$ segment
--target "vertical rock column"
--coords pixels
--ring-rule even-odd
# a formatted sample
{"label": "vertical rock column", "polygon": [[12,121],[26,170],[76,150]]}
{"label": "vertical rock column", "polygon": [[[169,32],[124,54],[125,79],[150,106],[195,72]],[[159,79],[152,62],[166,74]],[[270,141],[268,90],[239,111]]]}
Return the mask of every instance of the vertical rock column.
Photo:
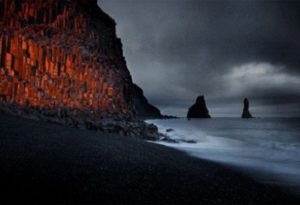
{"label": "vertical rock column", "polygon": [[115,34],[115,22],[97,7],[96,1],[90,0],[85,1],[77,0],[0,0],[0,25],[0,91],[1,101],[12,102],[20,105],[34,107],[43,107],[51,109],[57,109],[61,107],[101,113],[120,113],[127,115],[131,113],[131,103],[126,90],[132,83],[131,77],[127,68],[122,52],[122,46]]}

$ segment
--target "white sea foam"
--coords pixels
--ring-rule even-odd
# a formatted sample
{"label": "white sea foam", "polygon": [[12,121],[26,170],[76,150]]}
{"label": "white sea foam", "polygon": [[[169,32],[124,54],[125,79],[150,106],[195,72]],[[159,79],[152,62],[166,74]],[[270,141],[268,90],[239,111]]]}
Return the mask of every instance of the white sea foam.
{"label": "white sea foam", "polygon": [[[202,119],[189,121],[185,119],[157,120],[149,120],[148,123],[153,123],[158,126],[160,132],[166,134],[172,139],[176,140],[180,143],[171,143],[163,141],[158,141],[157,143],[183,150],[194,156],[219,162],[230,164],[245,171],[260,180],[267,182],[279,184],[295,188],[296,192],[300,192],[300,119],[290,119],[260,118],[245,120],[247,119],[229,118],[214,118],[212,119]],[[170,128],[174,130],[170,132],[165,131]],[[185,143],[191,141],[196,143]]]}

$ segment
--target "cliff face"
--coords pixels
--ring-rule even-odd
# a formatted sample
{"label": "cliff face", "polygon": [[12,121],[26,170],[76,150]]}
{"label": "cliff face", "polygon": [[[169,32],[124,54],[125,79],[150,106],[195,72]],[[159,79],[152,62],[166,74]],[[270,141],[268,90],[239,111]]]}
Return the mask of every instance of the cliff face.
{"label": "cliff face", "polygon": [[135,109],[136,115],[140,118],[144,119],[155,118],[162,118],[165,116],[161,115],[161,114],[159,109],[158,109],[148,102],[143,93],[143,90],[135,84],[133,84],[132,89],[133,99],[133,103],[135,107]]}
{"label": "cliff face", "polygon": [[0,0],[0,89],[1,101],[29,107],[39,107],[53,109],[64,107],[72,110],[91,111],[98,116],[116,113],[126,116],[132,115],[132,101],[129,90],[132,85],[131,77],[122,53],[122,46],[120,40],[116,37],[115,22],[98,7],[96,0]]}
{"label": "cliff face", "polygon": [[210,117],[205,101],[204,96],[198,96],[194,105],[191,106],[188,111],[187,116],[188,119],[193,118],[210,118]]}
{"label": "cliff face", "polygon": [[11,113],[35,119],[40,119],[76,127],[81,127],[89,129],[99,129],[104,131],[115,132],[125,135],[143,136],[152,139],[157,138],[157,127],[149,126],[137,120],[135,114],[140,112],[135,110],[134,100],[134,86],[123,55],[121,41],[116,37],[115,22],[97,6],[97,0],[0,0],[0,108]]}

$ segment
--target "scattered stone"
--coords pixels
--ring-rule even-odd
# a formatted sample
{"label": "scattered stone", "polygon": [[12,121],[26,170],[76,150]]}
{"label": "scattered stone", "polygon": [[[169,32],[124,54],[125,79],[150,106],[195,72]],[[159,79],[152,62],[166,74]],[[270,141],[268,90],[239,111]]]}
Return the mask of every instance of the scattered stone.
{"label": "scattered stone", "polygon": [[170,143],[179,143],[179,141],[174,139],[172,139],[168,136],[164,136],[159,140],[162,141]]}
{"label": "scattered stone", "polygon": [[171,132],[175,130],[171,128],[170,128],[165,130],[167,131],[165,132]]}
{"label": "scattered stone", "polygon": [[179,140],[182,142],[194,144],[198,142],[195,140]]}

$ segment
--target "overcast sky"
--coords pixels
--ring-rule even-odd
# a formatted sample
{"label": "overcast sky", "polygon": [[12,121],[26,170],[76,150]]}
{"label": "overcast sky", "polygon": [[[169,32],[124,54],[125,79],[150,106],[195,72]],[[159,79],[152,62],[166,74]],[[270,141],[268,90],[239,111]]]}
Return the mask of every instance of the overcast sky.
{"label": "overcast sky", "polygon": [[250,108],[254,116],[300,116],[300,1],[279,1],[213,0],[99,0],[98,3],[103,10],[116,20],[117,26],[117,34],[122,40],[125,58],[134,81],[143,89],[148,100],[166,114],[185,116],[188,108],[195,100],[198,95],[205,95],[208,108],[212,116],[240,116],[242,109],[242,102],[244,97],[248,97],[250,101]]}

